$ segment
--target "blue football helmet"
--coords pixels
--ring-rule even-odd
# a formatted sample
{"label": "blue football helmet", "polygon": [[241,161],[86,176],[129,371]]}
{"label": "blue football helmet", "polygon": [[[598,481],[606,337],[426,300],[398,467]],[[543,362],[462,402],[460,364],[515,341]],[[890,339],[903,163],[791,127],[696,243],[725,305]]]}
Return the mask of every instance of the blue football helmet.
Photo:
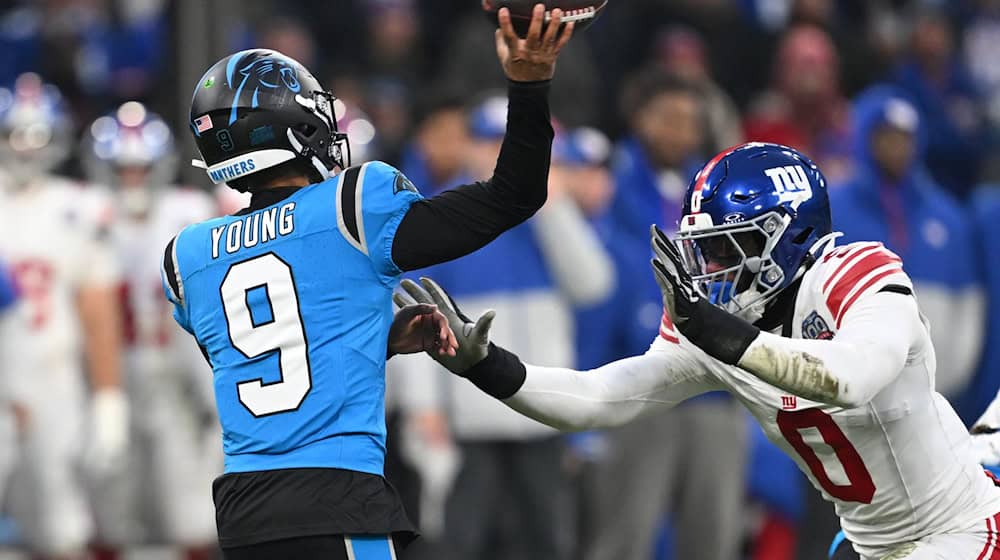
{"label": "blue football helmet", "polygon": [[688,188],[676,240],[697,289],[710,302],[728,311],[752,320],[760,316],[766,304],[805,272],[810,259],[834,238],[826,180],[816,165],[800,152],[787,146],[765,143],[747,143],[720,153],[701,169]]}
{"label": "blue football helmet", "polygon": [[16,185],[22,185],[57,168],[70,154],[72,142],[72,121],[64,106],[60,92],[53,86],[44,82],[36,73],[26,73],[18,77],[12,89],[0,88],[0,164],[5,172],[13,178]]}
{"label": "blue football helmet", "polygon": [[148,211],[155,192],[172,182],[177,168],[177,154],[172,133],[163,119],[138,102],[130,101],[123,104],[116,110],[95,120],[84,135],[82,142],[82,163],[87,176],[90,181],[116,188],[126,210],[139,215]]}

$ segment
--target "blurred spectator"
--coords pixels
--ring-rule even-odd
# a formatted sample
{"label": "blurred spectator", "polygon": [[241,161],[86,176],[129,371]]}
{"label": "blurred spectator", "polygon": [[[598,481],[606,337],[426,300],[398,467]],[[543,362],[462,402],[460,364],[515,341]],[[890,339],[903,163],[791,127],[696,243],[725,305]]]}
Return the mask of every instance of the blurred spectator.
{"label": "blurred spectator", "polygon": [[848,107],[840,92],[838,55],[829,36],[825,31],[810,25],[797,25],[789,30],[783,38],[774,62],[772,88],[760,95],[751,106],[745,122],[747,140],[774,142],[795,147],[803,151],[821,167],[829,180],[836,182],[846,176],[849,159]]}
{"label": "blurred spectator", "polygon": [[296,60],[307,68],[313,68],[316,63],[316,50],[314,41],[307,28],[296,20],[283,17],[279,17],[268,20],[260,31],[260,36],[258,48],[266,48],[275,50]]}
{"label": "blurred spectator", "polygon": [[[619,144],[612,168],[616,190],[610,210],[610,219],[616,231],[632,238],[646,250],[649,224],[656,223],[672,229],[680,216],[683,196],[690,181],[705,159],[700,150],[704,141],[703,107],[697,89],[687,82],[657,70],[649,70],[638,75],[626,86],[621,105],[632,130]],[[652,326],[659,327],[658,313]]]}
{"label": "blurred spectator", "polygon": [[[639,560],[649,558],[662,517],[669,513],[675,530],[676,558],[730,560],[738,556],[743,535],[743,503],[748,434],[746,417],[733,400],[716,393],[689,402],[668,413],[643,419],[608,433],[608,456],[595,466],[595,480],[602,482],[592,489],[593,527],[583,529],[585,559]],[[581,314],[581,346],[587,348],[586,360],[600,362],[643,353],[657,333],[662,313],[661,295],[649,272],[649,226],[655,222],[672,231],[680,215],[683,193],[702,161],[702,111],[698,90],[675,77],[654,70],[639,75],[626,91],[623,102],[633,133],[621,143],[613,168],[616,192],[605,223],[618,268],[618,287],[612,299]]]}
{"label": "blurred spectator", "polygon": [[707,122],[704,148],[707,153],[716,153],[742,142],[743,133],[739,113],[729,96],[713,81],[706,57],[705,46],[701,37],[693,30],[681,27],[675,27],[662,31],[656,42],[655,51],[656,62],[667,72],[673,74],[690,83],[699,90]]}
{"label": "blurred spectator", "polygon": [[11,85],[15,77],[25,71],[40,72],[67,95],[79,120],[90,120],[117,102],[132,98],[147,98],[160,83],[165,58],[167,25],[164,1],[128,2],[121,0],[46,0],[37,2],[22,2],[19,8],[8,11],[0,24],[0,85]]}
{"label": "blurred spectator", "polygon": [[844,243],[867,240],[879,240],[901,257],[911,278],[924,315],[929,319],[937,359],[936,388],[947,397],[954,397],[965,388],[975,370],[983,336],[984,304],[973,230],[961,207],[932,180],[924,166],[928,130],[917,110],[902,91],[891,86],[875,86],[862,94],[854,104],[856,174],[845,186],[830,190],[835,229],[845,232]]}
{"label": "blurred spectator", "polygon": [[977,374],[961,398],[953,400],[953,403],[967,425],[972,425],[987,408],[994,398],[1000,385],[1000,236],[996,236],[997,218],[1000,213],[1000,185],[991,184],[978,189],[972,196],[969,207],[976,227],[976,253],[983,268],[983,279],[987,297],[985,337]]}
{"label": "blurred spectator", "polygon": [[[979,0],[972,3],[973,8],[972,17],[963,33],[964,59],[979,92],[984,96],[983,101],[990,133],[989,146],[994,148],[1000,145],[1000,57],[996,57],[997,47],[1000,42],[1000,0]],[[983,173],[983,179],[994,184],[1000,181],[1000,154],[994,149],[987,152],[987,161]]]}
{"label": "blurred spectator", "polygon": [[977,182],[986,139],[979,93],[961,58],[957,56],[951,24],[942,13],[929,11],[921,14],[915,22],[911,38],[910,51],[895,72],[895,82],[908,92],[925,121],[923,125],[927,129],[926,166],[937,183],[958,197],[965,197]]}
{"label": "blurred spectator", "polygon": [[438,192],[463,183],[467,180],[465,166],[464,150],[469,141],[465,110],[465,101],[458,95],[448,91],[437,89],[425,93],[411,143],[404,151],[401,168],[410,180],[419,185],[425,185],[427,189]]}
{"label": "blurred spectator", "polygon": [[[444,57],[442,78],[465,95],[470,96],[485,89],[505,87],[503,75],[496,71],[495,62],[488,62],[495,57],[495,41],[491,23],[480,13],[472,13],[452,29],[453,37]],[[598,116],[596,100],[597,85],[600,75],[595,69],[587,40],[576,37],[561,52],[555,79],[552,84],[550,100],[553,115],[567,126],[573,127],[593,124]]]}
{"label": "blurred spectator", "polygon": [[[447,436],[439,432],[446,426],[461,452],[462,464],[447,504],[442,557],[487,559],[516,558],[547,560],[569,558],[568,483],[562,469],[562,446],[556,431],[515,413],[462,379],[448,374],[428,359],[408,363],[409,370],[396,378],[406,385],[399,392],[416,422],[437,432],[422,435],[427,447]],[[478,313],[489,307],[499,311],[492,336],[546,366],[574,364],[572,305],[595,302],[605,297],[614,284],[611,260],[570,196],[561,168],[573,162],[554,158],[547,204],[534,218],[501,236],[487,247],[458,261],[436,266],[424,273],[446,286],[465,312]],[[474,177],[488,176],[493,169],[505,126],[506,99],[491,96],[471,111],[468,173]],[[528,317],[528,321],[506,322],[504,317]],[[433,416],[444,417],[446,421],[428,421]]]}

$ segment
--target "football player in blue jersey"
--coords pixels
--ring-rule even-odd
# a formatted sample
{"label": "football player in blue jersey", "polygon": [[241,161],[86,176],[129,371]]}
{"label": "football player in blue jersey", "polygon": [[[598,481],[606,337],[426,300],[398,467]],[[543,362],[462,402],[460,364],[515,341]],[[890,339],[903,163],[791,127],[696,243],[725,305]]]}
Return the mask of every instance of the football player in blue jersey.
{"label": "football player in blue jersey", "polygon": [[558,55],[572,34],[573,23],[561,24],[561,10],[535,6],[529,32],[523,40],[514,32],[509,11],[501,10],[496,38],[498,56],[509,82],[508,131],[492,178],[422,199],[414,185],[398,171],[379,161],[351,167],[348,135],[338,130],[334,99],[301,64],[273,50],[246,50],[222,59],[204,74],[194,90],[190,125],[210,179],[253,195],[248,209],[184,228],[166,247],[163,262],[164,288],[178,323],[196,338],[213,369],[215,396],[223,429],[225,472],[214,484],[218,537],[227,559],[300,558],[387,560],[415,535],[394,489],[382,478],[385,451],[384,364],[393,353],[429,349],[433,332],[440,352],[454,352],[455,340],[433,307],[393,320],[392,293],[400,274],[467,255],[531,216],[545,201],[552,137],[547,93]]}

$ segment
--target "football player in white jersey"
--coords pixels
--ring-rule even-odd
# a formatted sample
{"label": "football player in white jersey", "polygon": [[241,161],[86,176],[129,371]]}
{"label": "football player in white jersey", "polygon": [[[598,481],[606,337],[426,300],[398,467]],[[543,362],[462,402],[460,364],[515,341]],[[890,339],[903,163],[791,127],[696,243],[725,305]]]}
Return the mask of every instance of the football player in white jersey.
{"label": "football player in white jersey", "polygon": [[99,192],[50,174],[68,152],[71,141],[70,121],[61,108],[58,92],[32,73],[19,77],[13,90],[0,89],[0,167],[6,174],[0,178],[0,204],[5,214],[0,226],[0,256],[9,263],[24,302],[14,311],[20,324],[9,343],[17,354],[5,359],[11,395],[24,409],[19,460],[11,485],[11,509],[29,547],[37,557],[73,558],[82,555],[93,530],[80,473],[105,473],[124,458],[128,428],[127,404],[120,386],[118,303],[115,293],[118,270],[105,234],[110,216],[109,201]]}
{"label": "football player in white jersey", "polygon": [[209,195],[196,189],[171,185],[177,167],[173,136],[164,120],[134,100],[95,121],[83,137],[82,160],[90,181],[110,186],[117,202],[116,217],[111,237],[123,274],[121,287],[127,391],[133,407],[133,487],[139,490],[98,513],[99,530],[108,543],[120,546],[140,541],[179,544],[188,559],[210,557],[216,539],[214,509],[209,491],[213,480],[223,470],[218,441],[221,436],[215,414],[211,369],[195,343],[174,326],[169,304],[163,299],[159,265],[163,256],[149,248],[165,246],[178,230],[216,215],[216,204]]}
{"label": "football player in white jersey", "polygon": [[396,303],[435,302],[447,313],[461,345],[458,357],[435,359],[521,413],[565,430],[613,426],[668,408],[692,396],[714,390],[729,390],[756,418],[770,439],[793,458],[816,488],[835,506],[845,533],[863,559],[976,560],[1000,557],[1000,490],[978,464],[968,432],[946,400],[934,390],[935,358],[928,331],[899,258],[875,242],[836,247],[824,178],[812,162],[790,147],[755,143],[720,153],[697,174],[688,190],[676,244],[658,230],[653,231],[654,272],[663,292],[665,311],[661,330],[646,354],[611,363],[588,372],[528,365],[487,340],[491,311],[472,324],[453,307],[447,295],[428,278],[422,286],[406,281]]}

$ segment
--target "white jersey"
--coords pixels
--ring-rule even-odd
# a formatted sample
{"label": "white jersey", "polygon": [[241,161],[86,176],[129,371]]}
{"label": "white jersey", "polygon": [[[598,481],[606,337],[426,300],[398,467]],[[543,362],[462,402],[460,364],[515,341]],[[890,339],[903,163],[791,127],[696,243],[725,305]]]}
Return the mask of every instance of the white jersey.
{"label": "white jersey", "polygon": [[117,282],[119,273],[105,233],[112,214],[109,199],[104,191],[50,176],[20,190],[0,189],[0,204],[4,217],[0,224],[0,256],[9,264],[23,303],[16,308],[16,320],[20,323],[13,340],[5,341],[15,349],[19,374],[11,381],[15,391],[23,383],[36,379],[44,383],[46,374],[54,372],[81,372],[82,339],[77,310],[77,292],[84,287],[108,287]]}
{"label": "white jersey", "polygon": [[176,187],[164,189],[154,197],[147,215],[140,219],[120,214],[115,223],[112,236],[115,252],[122,266],[122,287],[125,339],[128,349],[158,350],[168,352],[178,339],[189,344],[189,336],[181,337],[171,316],[172,308],[163,296],[162,280],[159,269],[163,258],[162,250],[178,231],[191,224],[207,220],[215,215],[215,204],[208,195],[192,188]]}
{"label": "white jersey", "polygon": [[751,411],[771,441],[792,457],[816,488],[835,505],[847,537],[865,557],[880,557],[896,545],[931,535],[981,530],[984,520],[1000,512],[1000,491],[977,463],[968,432],[946,400],[934,390],[935,358],[927,329],[909,292],[911,283],[898,257],[877,243],[858,243],[839,248],[828,248],[802,278],[791,315],[777,333],[760,333],[736,367],[713,359],[676,332],[665,318],[660,335],[647,354],[613,363],[583,375],[567,370],[529,366],[527,379],[519,392],[505,402],[515,409],[556,426],[576,429],[620,424],[711,390],[728,390]]}

